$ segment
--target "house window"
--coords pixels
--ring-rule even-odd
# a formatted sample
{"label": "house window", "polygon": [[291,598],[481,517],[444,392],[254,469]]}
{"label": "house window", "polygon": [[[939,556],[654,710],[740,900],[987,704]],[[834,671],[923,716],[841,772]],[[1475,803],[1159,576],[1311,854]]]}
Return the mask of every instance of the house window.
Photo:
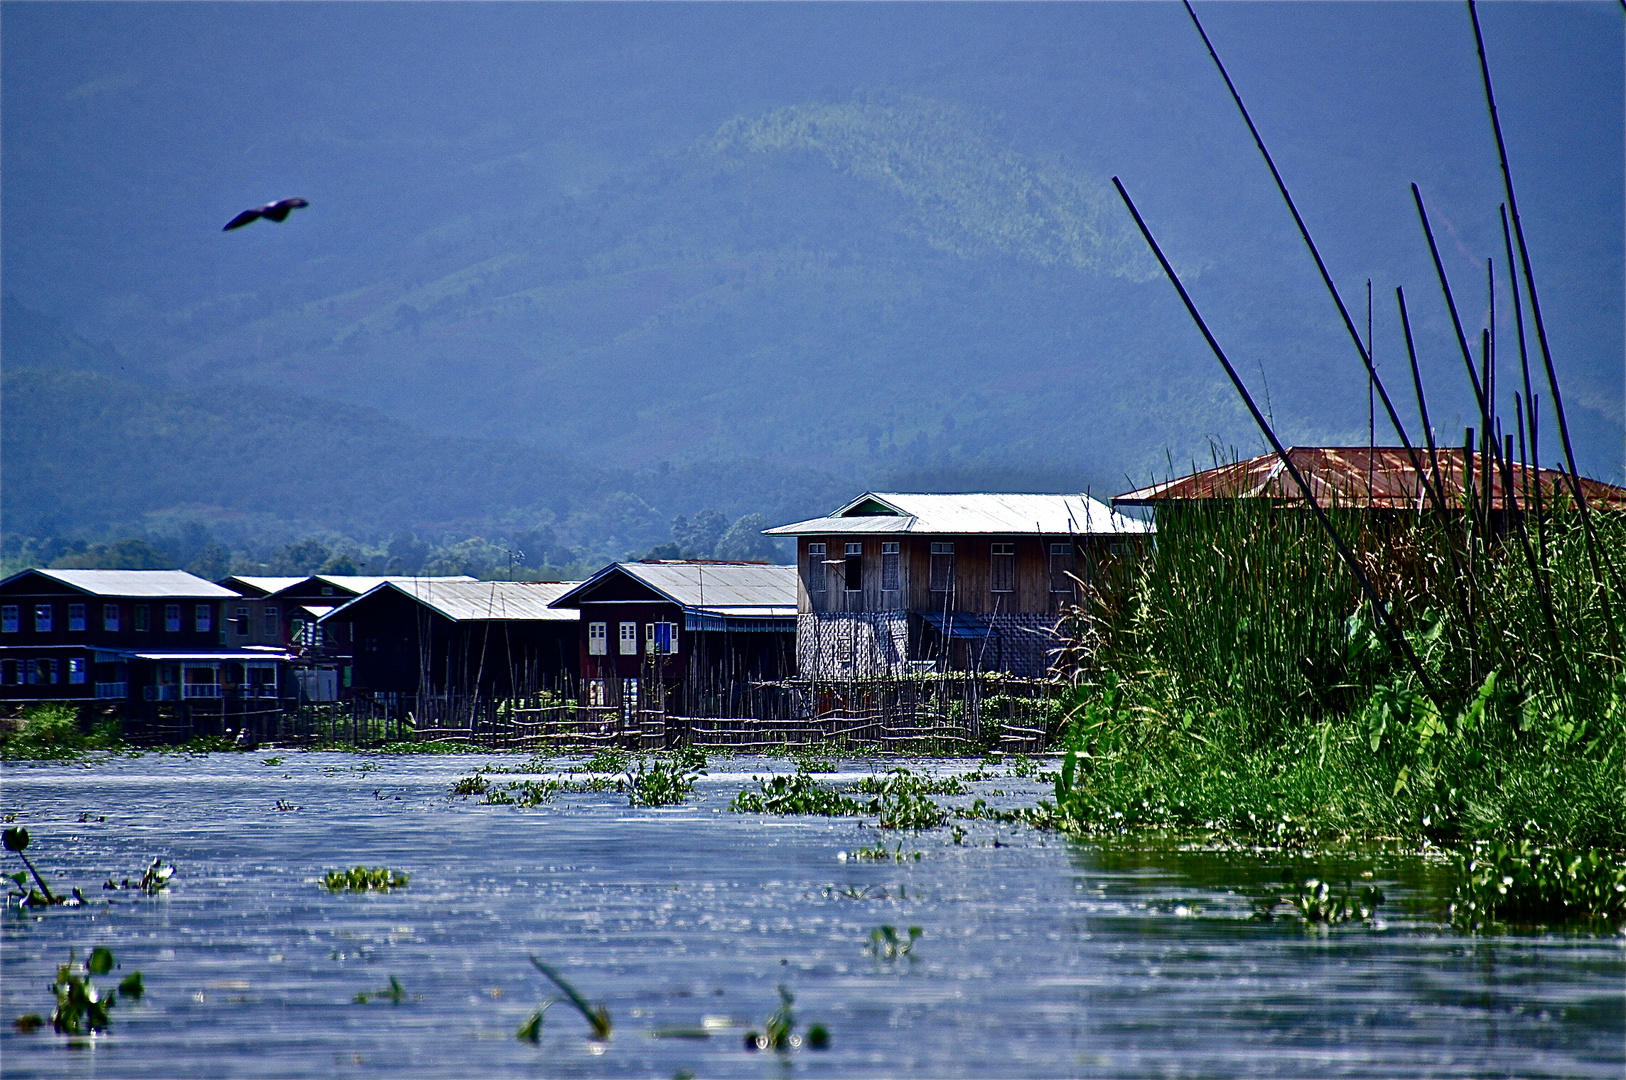
{"label": "house window", "polygon": [[275,639],[280,636],[280,612],[277,606],[272,605],[264,607],[264,622],[265,634]]}
{"label": "house window", "polygon": [[323,585],[321,589],[321,595],[325,597],[334,595],[334,590],[332,586]]}
{"label": "house window", "polygon": [[646,623],[646,653],[653,655],[674,655],[678,649],[677,624],[666,622]]}
{"label": "house window", "polygon": [[844,554],[844,587],[846,591],[853,592],[862,591],[862,555],[863,547],[861,542],[845,543]]}
{"label": "house window", "polygon": [[817,593],[822,593],[826,591],[826,572],[825,561],[827,550],[826,543],[809,543],[808,550],[807,586],[810,592]]}
{"label": "house window", "polygon": [[933,592],[950,593],[954,588],[954,544],[950,542],[933,542],[930,547],[929,590]]}
{"label": "house window", "polygon": [[57,661],[53,658],[40,658],[31,662],[28,682],[32,685],[47,685],[56,684],[58,680],[58,670]]}
{"label": "house window", "polygon": [[588,706],[600,708],[607,706],[607,685],[605,680],[601,679],[588,680],[587,690]]}
{"label": "house window", "polygon": [[247,636],[250,632],[250,609],[245,606],[240,606],[235,609],[234,630],[238,636]]}
{"label": "house window", "polygon": [[1015,581],[1015,543],[992,543],[990,547],[990,590],[996,593],[1010,593],[1014,591]]}
{"label": "house window", "polygon": [[104,604],[102,615],[103,627],[105,632],[118,632],[121,624],[121,612],[119,604]]}
{"label": "house window", "polygon": [[194,627],[197,632],[209,632],[212,628],[212,605],[198,603],[195,607]]}
{"label": "house window", "polygon": [[0,632],[9,633],[17,633],[20,629],[19,605],[4,605],[0,610]]}
{"label": "house window", "polygon": [[87,682],[87,659],[82,657],[68,658],[67,665],[69,684],[82,685]]}
{"label": "house window", "polygon": [[882,557],[881,590],[886,591],[897,591],[900,587],[900,544],[896,542],[882,542]]}
{"label": "house window", "polygon": [[1074,546],[1070,543],[1052,543],[1049,547],[1049,567],[1050,591],[1054,598],[1071,597],[1074,591]]}
{"label": "house window", "polygon": [[623,714],[630,717],[639,710],[639,680],[635,677],[622,679],[621,687],[622,697],[621,703]]}
{"label": "house window", "polygon": [[54,614],[53,605],[47,604],[40,604],[35,606],[34,613],[34,628],[36,633],[47,633],[53,631]]}
{"label": "house window", "polygon": [[637,654],[637,622],[620,622],[619,627],[619,654],[626,656],[632,656]]}
{"label": "house window", "polygon": [[22,662],[14,660],[6,660],[0,663],[0,683],[7,685],[19,685],[22,681]]}
{"label": "house window", "polygon": [[[593,656],[602,656],[607,654],[607,622],[589,622],[588,627],[588,655]],[[599,687],[602,691],[602,683]]]}
{"label": "house window", "polygon": [[68,609],[68,628],[70,632],[83,632],[87,629],[86,604],[69,604]]}
{"label": "house window", "polygon": [[165,631],[170,632],[180,632],[182,616],[180,604],[168,604],[165,609]]}
{"label": "house window", "polygon": [[[143,604],[134,606],[133,613],[133,630],[144,632],[150,630],[150,610],[148,605]],[[175,614],[175,629],[179,629],[179,605],[169,605]]]}

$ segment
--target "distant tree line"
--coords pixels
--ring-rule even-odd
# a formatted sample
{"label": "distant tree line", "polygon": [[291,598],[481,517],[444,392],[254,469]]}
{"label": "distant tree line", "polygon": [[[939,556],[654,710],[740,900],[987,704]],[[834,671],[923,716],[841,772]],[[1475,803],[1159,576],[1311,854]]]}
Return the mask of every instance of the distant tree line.
{"label": "distant tree line", "polygon": [[314,573],[433,576],[462,574],[484,579],[573,579],[583,577],[610,561],[644,558],[708,558],[777,562],[789,558],[787,544],[760,534],[774,523],[761,513],[748,513],[731,522],[723,513],[708,507],[691,516],[679,514],[669,522],[670,539],[645,550],[615,550],[617,536],[576,544],[567,543],[550,523],[474,536],[430,535],[403,529],[387,539],[361,540],[328,531],[276,544],[257,545],[244,539],[234,543],[207,525],[188,521],[172,531],[88,538],[83,536],[5,534],[0,545],[0,569],[9,574],[25,567],[128,569],[183,569],[213,581],[232,575],[294,576]]}

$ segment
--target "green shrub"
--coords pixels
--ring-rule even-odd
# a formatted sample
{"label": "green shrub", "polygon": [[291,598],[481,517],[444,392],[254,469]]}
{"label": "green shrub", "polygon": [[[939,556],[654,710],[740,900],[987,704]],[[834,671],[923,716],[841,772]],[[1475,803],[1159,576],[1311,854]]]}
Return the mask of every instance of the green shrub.
{"label": "green shrub", "polygon": [[74,757],[87,746],[79,727],[77,706],[61,703],[42,703],[26,707],[23,711],[19,728],[6,739],[0,752],[7,759],[49,759]]}

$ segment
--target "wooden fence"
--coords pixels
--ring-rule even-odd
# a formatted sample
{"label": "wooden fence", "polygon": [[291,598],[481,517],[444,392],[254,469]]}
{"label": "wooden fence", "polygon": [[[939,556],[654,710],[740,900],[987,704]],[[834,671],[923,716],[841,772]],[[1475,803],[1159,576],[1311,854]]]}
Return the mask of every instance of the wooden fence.
{"label": "wooden fence", "polygon": [[1060,687],[1056,682],[970,674],[865,680],[839,683],[802,680],[750,684],[731,693],[729,703],[741,711],[727,716],[688,716],[678,712],[682,697],[658,698],[643,708],[590,707],[546,697],[494,700],[462,695],[396,695],[327,704],[284,705],[279,703],[201,702],[154,709],[125,721],[125,736],[136,743],[179,743],[204,736],[258,744],[376,747],[392,742],[461,742],[501,750],[524,751],[569,747],[607,747],[653,750],[690,746],[747,752],[781,746],[874,747],[889,752],[959,754],[998,749],[1023,753],[1042,749],[1057,733],[1061,716],[1055,700]]}

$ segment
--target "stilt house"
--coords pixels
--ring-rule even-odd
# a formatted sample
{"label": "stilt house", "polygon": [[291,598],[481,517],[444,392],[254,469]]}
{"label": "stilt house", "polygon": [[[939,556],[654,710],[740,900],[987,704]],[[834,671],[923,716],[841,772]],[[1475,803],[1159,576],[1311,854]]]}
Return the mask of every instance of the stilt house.
{"label": "stilt house", "polygon": [[1048,668],[1054,626],[1063,609],[1112,561],[1135,557],[1150,528],[1085,495],[865,493],[827,516],[766,530],[767,535],[798,538],[798,667],[804,678],[849,679],[927,671],[1002,671],[1025,677],[1041,677]]}
{"label": "stilt house", "polygon": [[584,705],[620,708],[629,713],[642,708],[661,708],[686,715],[731,715],[728,702],[753,681],[775,680],[795,675],[796,568],[762,563],[685,560],[652,560],[609,565],[553,602],[556,608],[580,610],[579,658],[584,684]]}

